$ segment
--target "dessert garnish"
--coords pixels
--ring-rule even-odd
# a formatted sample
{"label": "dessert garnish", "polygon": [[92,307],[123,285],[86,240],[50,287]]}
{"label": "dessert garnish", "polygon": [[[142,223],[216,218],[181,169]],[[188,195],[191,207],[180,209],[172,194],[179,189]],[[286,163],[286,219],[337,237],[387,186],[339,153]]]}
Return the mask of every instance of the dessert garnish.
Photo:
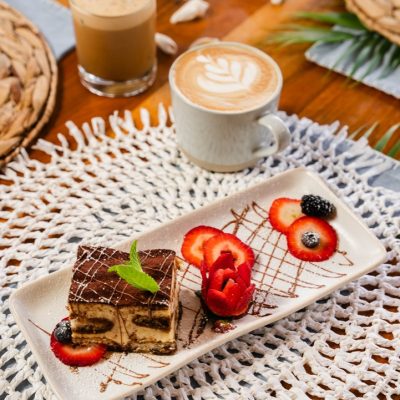
{"label": "dessert garnish", "polygon": [[323,261],[329,259],[335,251],[337,246],[337,235],[335,231],[329,223],[321,219],[314,217],[304,216],[293,223],[290,227],[287,234],[287,240],[288,248],[292,255],[304,261]]}
{"label": "dessert garnish", "polygon": [[272,226],[277,230],[282,233],[286,234],[291,224],[296,220],[304,215],[302,212],[300,204],[300,200],[296,199],[284,198],[279,198],[274,200],[270,208],[269,213],[269,220]]}
{"label": "dessert garnish", "polygon": [[301,237],[301,240],[304,245],[306,247],[311,249],[317,247],[320,243],[320,236],[318,233],[311,231],[306,231],[308,232],[303,233]]}
{"label": "dessert garnish", "polygon": [[53,332],[54,335],[56,340],[61,343],[71,343],[72,341],[72,332],[70,323],[69,318],[65,318],[57,324]]}
{"label": "dessert garnish", "polygon": [[306,215],[311,216],[322,218],[327,218],[331,217],[335,214],[336,210],[335,206],[327,200],[318,195],[314,195],[310,194],[311,195],[304,195],[301,199],[301,208],[302,212]]}
{"label": "dessert garnish", "polygon": [[187,262],[196,266],[200,269],[203,259],[204,255],[203,250],[203,246],[206,241],[212,237],[222,232],[218,229],[213,227],[207,226],[197,226],[189,231],[185,234],[184,239],[181,250],[183,256]]}
{"label": "dessert garnish", "polygon": [[76,366],[80,367],[92,365],[96,363],[102,358],[106,351],[106,346],[100,344],[96,344],[85,346],[74,345],[72,342],[71,328],[69,318],[65,318],[60,322],[58,323],[52,333],[50,340],[50,345],[51,349],[57,358],[65,364],[69,366]]}
{"label": "dessert garnish", "polygon": [[251,284],[251,273],[252,267],[247,261],[236,267],[234,257],[230,251],[222,254],[208,267],[204,262],[201,267],[202,283],[202,299],[209,311],[220,317],[240,317],[246,313],[252,300],[253,295],[255,288],[254,284]]}
{"label": "dessert garnish", "polygon": [[[174,251],[166,249],[153,249],[136,252],[136,243],[133,243],[131,254],[110,248],[86,246],[79,246],[76,262],[73,267],[71,284],[68,299],[68,307],[71,325],[73,343],[85,346],[100,344],[107,346],[107,350],[124,351],[147,352],[155,354],[171,354],[177,350],[176,336],[178,317],[178,291],[176,281],[176,255]],[[154,293],[150,292],[146,281],[135,281],[133,286],[114,272],[108,272],[111,267],[121,268],[124,274],[125,270],[137,268],[130,264],[137,263],[136,258],[140,260],[142,273],[151,277],[160,289]]]}
{"label": "dessert garnish", "polygon": [[274,200],[269,211],[269,220],[273,228],[286,235],[287,243],[289,252],[294,256],[304,261],[322,261],[326,260],[332,256],[336,249],[338,240],[336,232],[332,226],[327,222],[320,218],[330,218],[335,214],[336,210],[335,206],[327,200],[322,198],[321,196],[309,194],[303,196],[301,200],[286,198],[279,198]]}
{"label": "dessert garnish", "polygon": [[240,317],[246,313],[252,300],[255,287],[251,282],[251,271],[255,261],[254,251],[236,236],[208,226],[198,226],[186,233],[181,250],[182,254],[186,261],[200,268],[202,277],[202,285],[201,296],[203,305],[209,315],[209,319],[214,321],[215,332],[224,332],[234,328],[234,324],[223,324],[219,317]]}
{"label": "dessert garnish", "polygon": [[224,333],[234,329],[236,327],[235,326],[232,321],[224,319],[216,319],[213,324],[213,328],[214,332],[219,333]]}
{"label": "dessert garnish", "polygon": [[201,332],[205,326],[208,322],[211,324],[211,328],[214,332],[219,333],[223,333],[227,332],[236,328],[236,326],[233,322],[233,317],[225,317],[221,318],[221,317],[211,312],[206,305],[203,299],[201,290],[199,290],[194,293],[200,298],[203,310],[206,313],[202,316],[198,332]]}
{"label": "dessert garnish", "polygon": [[214,263],[222,253],[230,252],[233,255],[235,267],[245,262],[249,264],[251,268],[254,264],[255,257],[253,251],[248,245],[244,243],[236,236],[232,234],[223,232],[221,230],[208,226],[197,226],[186,233],[184,239],[181,249],[182,255],[187,262],[201,268],[203,262],[208,267]]}
{"label": "dessert garnish", "polygon": [[246,263],[250,269],[253,267],[255,259],[254,253],[250,246],[241,241],[238,237],[232,234],[223,232],[214,236],[205,242],[203,248],[205,265],[210,268],[217,260],[221,254],[228,253],[232,255],[234,262],[234,266],[237,267],[242,264]]}
{"label": "dessert garnish", "polygon": [[123,279],[128,283],[136,288],[140,290],[149,291],[152,293],[156,293],[160,289],[159,286],[153,277],[143,271],[139,257],[136,249],[137,245],[137,241],[136,240],[132,243],[129,255],[129,261],[122,264],[114,265],[108,269],[108,272],[115,272]]}

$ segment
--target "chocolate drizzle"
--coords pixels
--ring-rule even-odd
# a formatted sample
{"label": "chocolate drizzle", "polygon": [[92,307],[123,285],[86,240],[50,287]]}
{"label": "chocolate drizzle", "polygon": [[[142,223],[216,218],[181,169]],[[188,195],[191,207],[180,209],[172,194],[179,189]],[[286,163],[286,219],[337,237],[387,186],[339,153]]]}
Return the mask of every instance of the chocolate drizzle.
{"label": "chocolate drizzle", "polygon": [[337,265],[343,266],[347,266],[349,267],[354,266],[354,262],[349,259],[346,251],[342,251],[337,249],[337,253],[341,254],[344,259],[345,259],[346,263],[340,263]]}
{"label": "chocolate drizzle", "polygon": [[[141,385],[142,384],[135,379],[141,379],[145,378],[149,376],[149,374],[144,374],[138,373],[124,366],[120,363],[123,355],[121,353],[118,357],[118,361],[108,360],[108,362],[111,366],[111,371],[109,375],[105,374],[101,371],[97,369],[95,370],[107,378],[106,380],[100,383],[100,392],[105,392],[107,389],[109,384],[113,383],[118,385],[133,386]],[[129,381],[122,380],[122,378],[127,378],[125,377],[129,377]],[[121,378],[116,378],[117,373]]]}
{"label": "chocolate drizzle", "polygon": [[51,336],[51,333],[47,331],[38,325],[30,319],[27,320],[32,324],[38,329],[44,333],[49,336]]}
{"label": "chocolate drizzle", "polygon": [[[339,272],[337,266],[344,266],[351,267],[353,264],[344,251],[338,250],[332,258],[322,264],[302,261],[292,256],[287,249],[285,236],[273,229],[268,220],[268,210],[260,206],[255,201],[239,210],[231,210],[232,219],[224,225],[221,229],[239,236],[245,242],[254,249],[256,261],[252,274],[252,282],[256,285],[256,289],[253,301],[249,309],[248,314],[259,317],[270,315],[279,307],[280,299],[293,299],[298,297],[298,291],[306,289],[320,289],[326,285],[321,281],[328,279],[339,279],[347,274]],[[178,275],[180,289],[186,289],[196,292],[201,284],[201,277],[196,268],[185,263]],[[198,300],[198,306],[189,308],[184,306],[184,313],[190,313],[192,322],[184,347],[188,347],[198,339],[201,323],[201,304]]]}
{"label": "chocolate drizzle", "polygon": [[208,320],[208,318],[201,305],[199,307],[197,310],[191,308],[183,305],[183,313],[188,312],[194,314],[193,321],[188,334],[186,338],[181,340],[183,343],[183,348],[189,348],[203,333],[206,327]]}
{"label": "chocolate drizzle", "polygon": [[170,365],[170,363],[164,362],[156,359],[146,354],[142,354],[144,353],[140,354],[142,357],[155,363],[156,364],[149,367],[151,368],[162,368]]}
{"label": "chocolate drizzle", "polygon": [[165,309],[169,307],[173,267],[174,269],[175,252],[171,250],[160,249],[144,251],[140,251],[139,255],[144,272],[152,276],[160,286],[160,290],[154,294],[147,291],[138,290],[123,280],[114,272],[108,272],[108,268],[114,265],[122,264],[129,260],[129,254],[109,248],[100,247],[80,246],[78,249],[77,260],[73,268],[73,274],[68,301],[80,303],[99,303],[117,306],[130,306],[135,305],[144,306],[150,309]]}
{"label": "chocolate drizzle", "polygon": [[[142,385],[143,384],[139,381],[150,376],[149,374],[137,372],[123,365],[122,363],[126,356],[123,352],[117,355],[117,360],[115,361],[111,359],[107,360],[107,365],[110,366],[110,373],[106,374],[98,369],[95,370],[106,378],[106,379],[99,384],[100,392],[105,392],[108,388],[109,384],[111,383],[119,385],[132,386]],[[170,365],[170,363],[161,361],[157,359],[146,354],[138,353],[137,356],[141,357],[152,363],[151,365],[147,365],[148,368],[162,368],[166,367]]]}

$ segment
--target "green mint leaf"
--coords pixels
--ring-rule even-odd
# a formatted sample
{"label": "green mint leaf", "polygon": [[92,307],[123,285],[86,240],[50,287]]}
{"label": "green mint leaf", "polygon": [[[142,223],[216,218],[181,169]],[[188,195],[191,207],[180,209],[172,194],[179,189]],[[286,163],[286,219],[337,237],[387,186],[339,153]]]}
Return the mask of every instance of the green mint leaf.
{"label": "green mint leaf", "polygon": [[133,267],[134,268],[139,271],[143,271],[142,268],[139,256],[138,257],[137,246],[137,240],[134,240],[131,246],[130,253],[130,262],[129,262]]}
{"label": "green mint leaf", "polygon": [[108,271],[111,272],[115,272],[123,279],[128,283],[140,290],[149,291],[152,293],[156,293],[159,289],[159,286],[155,280],[149,275],[142,271],[137,270],[131,265],[117,265],[109,268]]}
{"label": "green mint leaf", "polygon": [[125,264],[119,264],[112,266],[108,268],[108,272],[117,272],[118,268],[121,267],[125,267],[131,265],[127,263]]}
{"label": "green mint leaf", "polygon": [[144,272],[143,271],[138,253],[136,248],[137,246],[137,242],[138,241],[134,240],[131,246],[130,253],[130,260],[123,264],[119,264],[112,266],[108,268],[108,272],[115,272],[123,279],[128,283],[136,288],[140,290],[149,291],[152,293],[156,293],[159,289],[159,286],[155,280],[149,275]]}

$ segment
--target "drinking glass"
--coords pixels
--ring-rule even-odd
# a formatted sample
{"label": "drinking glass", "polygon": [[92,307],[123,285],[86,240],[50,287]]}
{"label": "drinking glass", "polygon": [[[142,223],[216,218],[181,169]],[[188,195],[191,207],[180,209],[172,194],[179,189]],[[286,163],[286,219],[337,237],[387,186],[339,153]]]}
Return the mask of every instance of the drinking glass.
{"label": "drinking glass", "polygon": [[113,97],[121,96],[125,97],[134,95],[142,92],[151,86],[155,79],[157,66],[156,57],[155,32],[156,14],[156,0],[70,0],[70,4],[74,23],[78,61],[78,70],[82,84],[93,93],[104,96]]}

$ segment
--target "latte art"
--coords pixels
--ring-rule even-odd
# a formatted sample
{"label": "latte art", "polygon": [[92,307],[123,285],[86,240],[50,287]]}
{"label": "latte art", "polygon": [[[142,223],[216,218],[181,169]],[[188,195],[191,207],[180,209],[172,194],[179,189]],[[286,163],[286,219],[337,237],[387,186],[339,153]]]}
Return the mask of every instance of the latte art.
{"label": "latte art", "polygon": [[216,45],[203,48],[187,53],[181,57],[175,67],[175,82],[179,90],[188,100],[205,108],[224,111],[248,110],[262,104],[274,93],[278,85],[278,77],[272,65],[262,56],[245,48]]}
{"label": "latte art", "polygon": [[208,57],[200,55],[195,59],[199,62],[204,64],[204,73],[197,76],[197,84],[205,91],[216,94],[221,93],[232,93],[243,90],[249,89],[256,79],[259,72],[258,66],[254,63],[247,61],[228,60],[224,57],[220,57],[214,60],[209,56]]}

